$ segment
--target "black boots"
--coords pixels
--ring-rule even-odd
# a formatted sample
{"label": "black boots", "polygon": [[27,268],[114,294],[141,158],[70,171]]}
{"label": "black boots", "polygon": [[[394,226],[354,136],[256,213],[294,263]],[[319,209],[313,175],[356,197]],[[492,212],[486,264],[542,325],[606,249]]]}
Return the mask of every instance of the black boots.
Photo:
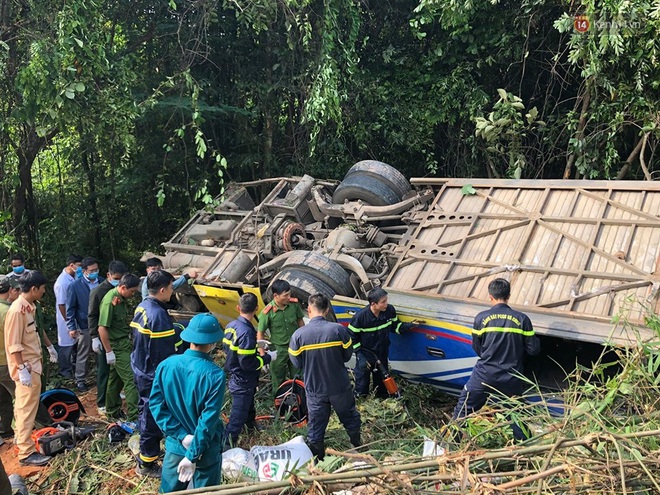
{"label": "black boots", "polygon": [[249,433],[250,432],[257,433],[261,432],[265,429],[264,428],[256,419],[252,419],[252,420],[247,421],[245,425]]}
{"label": "black boots", "polygon": [[161,467],[156,462],[152,462],[146,463],[139,460],[138,461],[135,471],[137,475],[145,477],[156,478],[161,478]]}
{"label": "black boots", "polygon": [[351,444],[355,447],[359,447],[363,444],[361,442],[361,437],[360,430],[356,430],[358,431],[348,432],[348,433]]}
{"label": "black boots", "polygon": [[307,440],[306,441],[306,442],[312,453],[319,461],[323,461],[325,454],[325,447],[324,442],[318,443],[312,443]]}
{"label": "black boots", "polygon": [[[313,455],[320,461],[324,460],[325,452],[325,445],[323,441],[319,443],[312,443],[306,438],[306,443],[310,449]],[[349,438],[352,445],[356,448],[362,446],[361,439],[361,435],[360,430],[348,432]]]}

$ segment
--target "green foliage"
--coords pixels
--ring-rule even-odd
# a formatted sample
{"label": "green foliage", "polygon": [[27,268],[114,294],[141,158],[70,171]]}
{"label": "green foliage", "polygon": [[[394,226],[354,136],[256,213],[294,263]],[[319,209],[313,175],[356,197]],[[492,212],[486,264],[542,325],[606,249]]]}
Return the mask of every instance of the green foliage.
{"label": "green foliage", "polygon": [[[570,33],[568,63],[578,72],[583,84],[581,89],[583,98],[588,96],[589,105],[583,116],[587,121],[584,132],[578,133],[569,140],[569,151],[577,156],[576,164],[580,175],[593,178],[602,177],[607,178],[616,177],[622,163],[635,148],[628,143],[635,142],[644,133],[650,133],[656,144],[660,135],[657,119],[657,97],[660,86],[660,70],[657,62],[660,54],[660,43],[657,34],[660,30],[657,2],[630,2],[619,0],[603,3],[588,0],[575,6],[590,22],[590,28],[585,34],[573,30],[573,18],[566,13],[553,24],[559,32]],[[568,116],[567,124],[575,129],[581,114],[573,113]]]}
{"label": "green foliage", "polygon": [[[360,2],[353,0],[227,0],[148,2],[77,0],[70,2],[36,0],[25,7],[11,1],[3,21],[13,35],[0,41],[0,211],[12,213],[1,223],[36,263],[55,268],[69,251],[89,252],[106,260],[119,256],[135,259],[168,238],[194,210],[211,206],[227,181],[306,173],[338,180],[355,161],[372,158],[392,164],[407,176],[556,178],[561,176],[587,178],[653,178],[658,168],[659,11],[657,2],[614,0],[605,4],[589,0],[567,5],[545,0],[441,2],[434,0],[397,0],[393,2]],[[572,24],[577,14],[587,15],[592,27],[587,33],[576,32]]]}
{"label": "green foliage", "polygon": [[526,155],[531,152],[525,146],[528,133],[536,132],[546,123],[537,119],[538,111],[535,106],[527,112],[521,98],[508,93],[503,89],[497,89],[499,97],[492,110],[486,117],[475,117],[476,127],[475,135],[485,141],[487,146],[486,151],[494,160],[492,167],[499,168],[496,160],[503,159],[507,176],[517,179],[522,178],[523,172],[529,161]]}

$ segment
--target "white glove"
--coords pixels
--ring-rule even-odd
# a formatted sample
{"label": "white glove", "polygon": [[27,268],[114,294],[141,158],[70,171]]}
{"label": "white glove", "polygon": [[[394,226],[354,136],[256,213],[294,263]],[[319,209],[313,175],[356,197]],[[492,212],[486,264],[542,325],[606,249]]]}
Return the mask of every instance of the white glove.
{"label": "white glove", "polygon": [[277,351],[275,350],[273,351],[266,351],[266,352],[271,358],[271,363],[275,361],[276,361],[277,357]]}
{"label": "white glove", "polygon": [[114,352],[112,351],[106,353],[106,361],[109,366],[115,365],[116,363],[116,357]]}
{"label": "white glove", "polygon": [[20,382],[23,386],[30,387],[32,387],[32,379],[30,370],[26,367],[23,369],[18,370],[18,374]]}
{"label": "white glove", "polygon": [[92,340],[92,349],[94,353],[100,354],[103,350],[102,344],[99,338],[95,336]]}
{"label": "white glove", "polygon": [[58,361],[58,354],[54,346],[55,345],[51,345],[47,347],[50,359],[50,363],[57,363]]}
{"label": "white glove", "polygon": [[194,436],[189,434],[184,437],[184,438],[181,442],[184,448],[187,449],[189,448],[193,440]]}
{"label": "white glove", "polygon": [[264,349],[268,350],[270,343],[268,340],[260,339],[258,340],[257,341],[257,348]]}
{"label": "white glove", "polygon": [[179,473],[178,477],[179,481],[186,483],[190,481],[192,478],[196,468],[196,464],[190,461],[187,457],[183,457],[177,467],[177,473]]}

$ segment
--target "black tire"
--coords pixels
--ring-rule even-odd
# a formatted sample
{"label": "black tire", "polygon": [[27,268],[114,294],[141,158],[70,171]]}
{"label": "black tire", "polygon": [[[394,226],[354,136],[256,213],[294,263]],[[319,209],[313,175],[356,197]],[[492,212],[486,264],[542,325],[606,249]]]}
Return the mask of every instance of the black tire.
{"label": "black tire", "polygon": [[364,176],[370,176],[390,187],[398,196],[402,198],[411,191],[411,185],[404,175],[395,168],[383,162],[372,160],[363,160],[353,165],[349,170],[346,175],[356,174]]}
{"label": "black tire", "polygon": [[[273,280],[286,280],[291,286],[292,296],[297,298],[306,309],[308,297],[313,294],[320,293],[325,295],[330,299],[334,297],[335,293],[330,286],[318,278],[298,269],[300,267],[288,267],[283,269]],[[272,300],[271,282],[266,291],[266,298]]]}
{"label": "black tire", "polygon": [[347,296],[351,296],[355,293],[350,282],[350,276],[339,264],[323,255],[312,251],[295,251],[284,263],[283,268],[291,267],[313,276],[327,284],[337,294]]}
{"label": "black tire", "polygon": [[402,196],[393,191],[390,186],[373,177],[359,173],[355,174],[348,174],[335,190],[333,197],[333,204],[343,204],[346,200],[351,201],[361,200],[373,206],[385,206],[397,203],[402,200]]}
{"label": "black tire", "polygon": [[200,312],[204,310],[204,307],[202,303],[196,295],[187,294],[183,294],[175,292],[174,297],[177,303],[176,308],[188,312]]}

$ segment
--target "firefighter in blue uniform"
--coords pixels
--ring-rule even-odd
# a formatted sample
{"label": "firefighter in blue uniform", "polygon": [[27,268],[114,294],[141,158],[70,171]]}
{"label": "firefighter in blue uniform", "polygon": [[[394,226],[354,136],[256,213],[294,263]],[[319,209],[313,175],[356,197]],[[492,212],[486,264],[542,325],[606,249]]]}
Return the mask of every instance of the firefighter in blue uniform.
{"label": "firefighter in blue uniform", "polygon": [[160,452],[160,442],[163,436],[149,409],[149,398],[156,368],[164,360],[177,352],[182,343],[180,336],[183,327],[179,324],[175,323],[165,308],[173,293],[173,276],[166,271],[154,271],[147,276],[146,283],[149,294],[136,308],[131,325],[133,336],[133,350],[131,354],[131,366],[134,373],[139,397],[138,405],[139,417],[138,422],[140,437],[140,451],[138,456],[136,473],[143,476],[160,477],[161,471],[157,463]]}
{"label": "firefighter in blue uniform", "polygon": [[221,482],[223,424],[221,414],[224,399],[225,381],[224,371],[214,363],[210,354],[223,335],[222,329],[216,318],[210,313],[203,313],[193,317],[187,327],[181,334],[183,341],[191,345],[182,355],[175,355],[163,361],[156,369],[149,406],[154,419],[166,437],[160,492],[165,493],[184,490],[192,479],[194,488],[214,486]]}
{"label": "firefighter in blue uniform", "polygon": [[[453,415],[454,419],[462,418],[482,408],[491,394],[509,397],[521,395],[523,391],[523,383],[519,378],[523,372],[523,363],[525,355],[537,355],[540,351],[540,342],[536,336],[530,319],[524,314],[509,307],[507,303],[510,296],[510,284],[506,279],[498,278],[490,282],[488,288],[490,301],[494,303],[491,308],[478,314],[474,321],[472,335],[472,346],[479,358],[473,369],[471,376],[460,395]],[[511,425],[516,440],[524,440],[529,436],[515,420]]]}
{"label": "firefighter in blue uniform", "polygon": [[326,321],[325,317],[330,309],[330,303],[327,297],[321,294],[316,294],[309,297],[308,302],[309,323],[296,331],[291,339],[288,352],[294,365],[303,370],[308,412],[308,444],[313,454],[320,460],[324,459],[325,449],[324,437],[332,407],[336,412],[347,432],[353,446],[357,447],[361,445],[360,433],[361,419],[355,405],[355,399],[345,364],[351,357],[353,343],[349,333],[341,324]]}
{"label": "firefighter in blue uniform", "polygon": [[240,316],[226,326],[223,342],[226,354],[226,360],[224,368],[229,377],[229,390],[232,396],[232,407],[226,431],[225,448],[236,446],[240,432],[245,425],[250,429],[259,431],[260,428],[255,418],[256,414],[254,403],[254,399],[261,369],[266,365],[276,360],[278,351],[268,351],[261,355],[257,350],[257,332],[252,323],[258,304],[257,296],[248,292],[239,298],[238,309]]}
{"label": "firefighter in blue uniform", "polygon": [[378,287],[371,290],[368,295],[368,305],[357,312],[353,317],[348,327],[353,341],[353,346],[356,356],[356,366],[354,370],[356,394],[358,396],[365,396],[369,395],[370,377],[373,376],[373,382],[377,397],[385,398],[389,395],[383,383],[383,378],[375,363],[379,359],[385,369],[388,369],[388,355],[390,343],[389,333],[403,334],[412,327],[412,323],[404,323],[399,320],[395,308],[388,301],[388,293],[383,289]]}

